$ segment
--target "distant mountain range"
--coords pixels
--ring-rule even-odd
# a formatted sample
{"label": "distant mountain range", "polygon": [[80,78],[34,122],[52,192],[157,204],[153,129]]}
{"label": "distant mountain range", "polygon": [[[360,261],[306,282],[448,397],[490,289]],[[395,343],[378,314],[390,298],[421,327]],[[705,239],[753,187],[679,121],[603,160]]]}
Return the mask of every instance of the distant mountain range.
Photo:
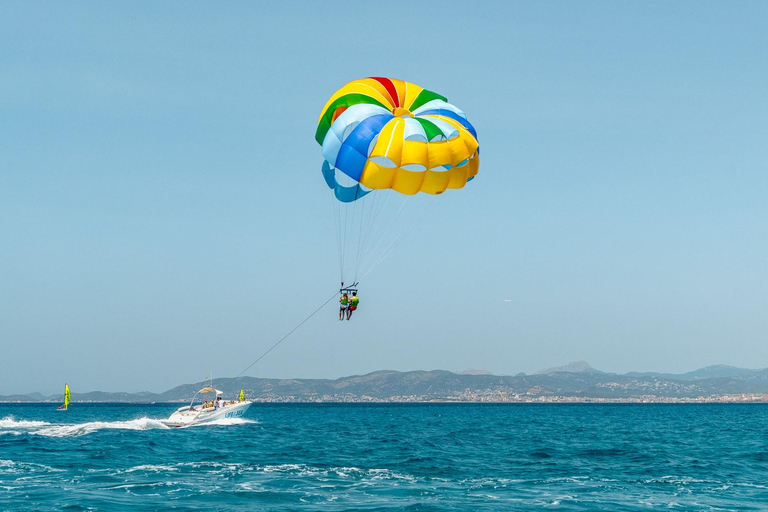
{"label": "distant mountain range", "polygon": [[[250,397],[262,401],[328,402],[383,401],[522,401],[547,397],[611,399],[625,399],[646,397],[679,399],[746,394],[768,394],[768,369],[753,370],[721,365],[710,366],[683,374],[668,374],[651,372],[618,374],[602,372],[581,361],[561,367],[546,369],[531,375],[499,376],[476,370],[459,373],[440,370],[426,371],[378,371],[364,375],[330,379],[272,379],[248,377],[215,379],[214,385],[228,397],[234,397],[242,387]],[[162,393],[150,393],[72,392],[72,402],[175,402],[189,400],[204,384],[200,382],[178,386]],[[1,402],[32,402],[61,401],[61,395],[45,396],[38,392],[26,395],[0,395]]]}

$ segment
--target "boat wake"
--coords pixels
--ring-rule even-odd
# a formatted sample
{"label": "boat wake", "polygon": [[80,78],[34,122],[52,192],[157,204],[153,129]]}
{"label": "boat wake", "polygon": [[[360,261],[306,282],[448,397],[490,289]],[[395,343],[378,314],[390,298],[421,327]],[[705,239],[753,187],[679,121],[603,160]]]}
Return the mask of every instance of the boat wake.
{"label": "boat wake", "polygon": [[[105,430],[126,430],[141,431],[157,429],[167,430],[172,429],[160,420],[146,417],[123,421],[96,421],[72,424],[41,421],[22,420],[9,416],[0,419],[0,435],[17,435],[28,434],[49,437],[76,437],[86,435]],[[241,418],[224,418],[216,420],[190,425],[181,428],[241,425],[258,423],[257,421]]]}
{"label": "boat wake", "polygon": [[107,422],[97,421],[72,424],[54,423],[39,421],[18,420],[11,416],[0,419],[0,434],[9,434],[13,435],[30,434],[51,437],[75,437],[85,435],[104,430],[132,430],[137,431],[169,428],[159,420],[145,417],[124,421],[117,421]]}
{"label": "boat wake", "polygon": [[50,425],[50,423],[44,421],[22,420],[18,420],[11,416],[7,416],[7,417],[0,419],[0,429],[31,428],[35,428],[43,426]]}

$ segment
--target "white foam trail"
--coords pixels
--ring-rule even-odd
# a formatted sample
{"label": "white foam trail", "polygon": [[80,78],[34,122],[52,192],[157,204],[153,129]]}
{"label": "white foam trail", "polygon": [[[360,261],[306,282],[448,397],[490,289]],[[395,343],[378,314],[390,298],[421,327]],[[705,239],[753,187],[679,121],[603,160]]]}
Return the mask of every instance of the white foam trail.
{"label": "white foam trail", "polygon": [[51,425],[51,423],[43,421],[37,421],[17,420],[12,416],[7,416],[7,417],[0,419],[0,429],[9,429],[13,430],[26,429],[24,430],[38,428],[46,426]]}
{"label": "white foam trail", "polygon": [[[85,435],[104,430],[132,430],[137,431],[157,429],[170,429],[161,420],[144,417],[132,420],[107,422],[103,421],[97,421],[74,424],[56,423],[41,421],[34,421],[18,420],[11,416],[0,419],[0,434],[17,435],[25,433],[49,437],[75,437]],[[204,426],[225,426],[249,424],[259,422],[242,418],[224,418],[214,421],[191,425],[195,427]]]}
{"label": "white foam trail", "polygon": [[51,437],[75,437],[89,434],[97,431],[114,429],[123,430],[139,430],[166,429],[170,428],[158,420],[145,417],[126,421],[104,422],[96,421],[77,424],[64,424],[52,425],[30,432],[34,434]]}

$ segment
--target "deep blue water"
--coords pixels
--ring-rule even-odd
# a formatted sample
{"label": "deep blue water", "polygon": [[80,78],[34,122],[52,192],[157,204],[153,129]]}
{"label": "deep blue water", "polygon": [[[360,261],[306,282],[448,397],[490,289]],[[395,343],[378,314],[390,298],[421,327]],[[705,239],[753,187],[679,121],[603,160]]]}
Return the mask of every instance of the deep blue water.
{"label": "deep blue water", "polygon": [[252,405],[244,420],[233,420],[231,424],[168,429],[157,421],[174,411],[175,405],[73,405],[68,412],[58,412],[53,405],[0,405],[0,509],[25,510],[529,510],[544,508],[567,510],[768,510],[768,406],[764,405],[306,405]]}

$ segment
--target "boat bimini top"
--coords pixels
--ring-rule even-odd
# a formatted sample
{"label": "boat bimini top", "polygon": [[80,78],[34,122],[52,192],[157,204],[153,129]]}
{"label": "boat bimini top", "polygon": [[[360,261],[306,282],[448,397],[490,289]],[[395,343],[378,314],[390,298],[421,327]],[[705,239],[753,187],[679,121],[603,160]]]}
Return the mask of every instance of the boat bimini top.
{"label": "boat bimini top", "polygon": [[223,392],[212,387],[206,387],[199,390],[196,394],[196,395],[202,393],[216,393],[217,396],[223,394]]}
{"label": "boat bimini top", "polygon": [[212,387],[204,387],[195,394],[192,399],[189,406],[190,410],[193,407],[196,397],[201,394],[215,393],[216,397],[220,396],[224,393],[223,392]]}

